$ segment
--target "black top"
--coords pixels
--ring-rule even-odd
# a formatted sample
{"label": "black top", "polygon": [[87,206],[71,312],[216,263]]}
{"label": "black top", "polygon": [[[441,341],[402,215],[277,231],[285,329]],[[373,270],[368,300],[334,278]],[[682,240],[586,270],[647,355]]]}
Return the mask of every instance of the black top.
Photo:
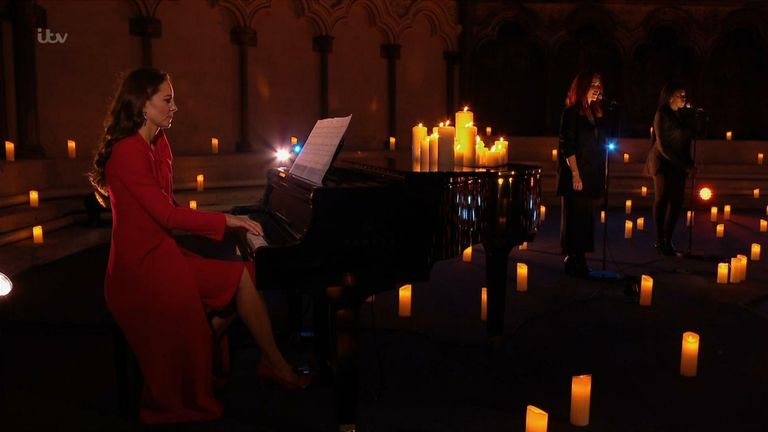
{"label": "black top", "polygon": [[[595,198],[602,195],[604,187],[605,136],[600,117],[595,119],[595,124],[591,123],[587,117],[579,113],[576,106],[572,106],[565,109],[562,114],[559,141],[557,181],[557,194],[581,197],[590,197]],[[582,180],[583,187],[582,191],[574,191],[572,174],[566,158],[575,155],[579,174]]]}
{"label": "black top", "polygon": [[694,133],[694,119],[693,110],[680,108],[674,112],[668,105],[664,105],[655,115],[654,122],[655,142],[649,153],[646,165],[646,173],[652,176],[658,174],[683,173],[694,165],[691,155],[691,144]]}

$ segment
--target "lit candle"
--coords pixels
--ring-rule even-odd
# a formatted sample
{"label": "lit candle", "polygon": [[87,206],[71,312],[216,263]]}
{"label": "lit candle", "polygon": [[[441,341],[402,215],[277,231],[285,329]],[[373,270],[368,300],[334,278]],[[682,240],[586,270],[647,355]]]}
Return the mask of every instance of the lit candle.
{"label": "lit candle", "polygon": [[488,288],[485,287],[481,288],[481,321],[486,321],[487,319],[487,289]]}
{"label": "lit candle", "polygon": [[395,151],[396,149],[396,138],[390,136],[389,139],[389,150],[391,151]]}
{"label": "lit candle", "polygon": [[718,207],[714,206],[712,208],[711,206],[710,221],[713,222],[717,222],[718,214]]}
{"label": "lit candle", "polygon": [[39,192],[36,190],[30,190],[29,193],[29,201],[30,207],[38,207],[39,205]]}
{"label": "lit candle", "polygon": [[729,267],[728,263],[720,263],[718,264],[717,273],[717,283],[720,284],[726,284],[728,283],[728,279]]}
{"label": "lit candle", "polygon": [[507,156],[508,142],[501,136],[494,144],[494,148],[496,148],[496,158],[495,165],[506,164],[508,161]]}
{"label": "lit candle", "polygon": [[[468,123],[459,128],[457,124],[456,135],[457,141],[459,148],[456,155],[458,159],[460,154],[464,162],[460,165],[467,166],[475,166],[476,153],[477,129],[472,123]],[[458,160],[456,164],[459,165]]]}
{"label": "lit candle", "polygon": [[463,262],[468,262],[468,263],[472,262],[472,247],[470,244],[470,246],[466,248],[463,252],[462,257]]}
{"label": "lit candle", "polygon": [[693,332],[684,332],[682,340],[680,371],[681,375],[689,377],[695,377],[697,374],[698,354],[699,348],[699,335]]}
{"label": "lit candle", "polygon": [[556,149],[552,149],[551,154],[552,152],[552,160],[553,162],[557,162],[558,160],[558,150]]}
{"label": "lit candle", "polygon": [[526,427],[525,432],[547,432],[548,415],[546,412],[532,405],[527,405],[526,422]]}
{"label": "lit candle", "polygon": [[420,171],[430,171],[430,140],[429,136],[425,136],[421,138],[420,144],[421,142],[420,157]]}
{"label": "lit candle", "polygon": [[601,223],[605,223],[605,217],[606,215],[604,210],[601,210],[600,215],[600,219]]}
{"label": "lit candle", "polygon": [[411,310],[412,288],[412,284],[407,284],[399,287],[399,317],[411,317]]}
{"label": "lit candle", "polygon": [[739,260],[737,257],[733,257],[730,261],[730,275],[729,282],[732,283],[738,283],[740,282],[739,275],[739,266],[740,268]]}
{"label": "lit candle", "polygon": [[570,418],[570,423],[576,426],[587,426],[589,423],[590,401],[591,395],[591,375],[572,376],[572,384]]}
{"label": "lit candle", "polygon": [[298,143],[298,137],[296,136],[291,136],[290,138],[290,142],[292,146]]}
{"label": "lit candle", "polygon": [[624,235],[625,239],[631,239],[632,237],[633,226],[633,222],[629,220],[625,220],[625,230]]}
{"label": "lit candle", "polygon": [[637,230],[639,231],[643,231],[644,229],[644,217],[638,217],[636,221]]}
{"label": "lit candle", "polygon": [[492,134],[492,127],[488,126],[487,128],[486,126],[486,136],[491,136]]}
{"label": "lit candle", "polygon": [[690,226],[693,214],[693,212],[689,210],[686,214],[686,226]]}
{"label": "lit candle", "polygon": [[652,300],[653,278],[647,275],[642,275],[641,278],[640,296],[639,303],[642,306],[650,306]]}
{"label": "lit candle", "polygon": [[523,292],[527,291],[528,269],[527,265],[523,263],[517,263],[516,267],[517,271],[517,291]]}
{"label": "lit candle", "polygon": [[67,144],[68,156],[69,159],[75,159],[76,157],[76,142],[73,140],[67,140]]}
{"label": "lit candle", "polygon": [[754,190],[753,188],[753,197],[755,198],[759,198],[760,196],[760,190],[759,188],[755,188]]}
{"label": "lit candle", "polygon": [[523,242],[519,247],[519,250],[527,250],[528,248],[528,244],[527,242]]}
{"label": "lit candle", "polygon": [[[438,168],[438,150],[439,136],[437,132],[433,132],[433,134],[429,136],[429,158],[428,156],[429,164],[429,171],[436,171]],[[437,129],[436,127],[432,130]]]}
{"label": "lit candle", "polygon": [[218,138],[213,137],[212,139],[211,137],[211,150],[212,154],[218,154],[219,152],[219,142]]}
{"label": "lit candle", "polygon": [[768,220],[764,219],[760,219],[760,232],[768,232]]}
{"label": "lit candle", "polygon": [[757,243],[756,243],[752,243],[751,246],[751,260],[754,261],[760,261],[761,245]]}
{"label": "lit candle", "polygon": [[642,186],[641,189],[641,195],[642,197],[646,197],[647,195],[647,188],[646,186]]}
{"label": "lit candle", "polygon": [[733,137],[732,131],[727,131],[726,134],[726,139],[727,141],[731,141]]}
{"label": "lit candle", "polygon": [[412,128],[412,165],[414,170],[419,170],[422,164],[421,161],[421,150],[423,146],[422,141],[426,138],[427,134],[427,128],[422,125],[424,124],[420,123]]}
{"label": "lit candle", "polygon": [[739,254],[737,258],[739,262],[739,275],[740,281],[745,281],[747,277],[747,269],[748,259],[745,255]]}
{"label": "lit candle", "polygon": [[724,224],[721,223],[716,225],[716,237],[719,238],[723,238],[724,236]]}
{"label": "lit candle", "polygon": [[5,145],[6,161],[15,161],[15,144],[9,141],[5,141]]}
{"label": "lit candle", "polygon": [[724,220],[730,220],[731,212],[731,205],[727,204],[725,205],[724,206]]}
{"label": "lit candle", "polygon": [[757,162],[759,165],[763,165],[764,155],[763,153],[758,153],[757,156]]}
{"label": "lit candle", "polygon": [[631,214],[632,206],[632,200],[626,200],[625,203],[625,213],[627,214]]}
{"label": "lit candle", "polygon": [[42,244],[43,242],[43,229],[41,225],[37,225],[33,227],[33,243],[36,244]]}
{"label": "lit candle", "polygon": [[455,124],[457,129],[463,128],[468,124],[474,122],[474,116],[472,111],[470,111],[468,106],[465,106],[463,110],[457,111],[455,114]]}
{"label": "lit candle", "polygon": [[624,153],[623,155],[623,159],[624,163],[628,163],[630,159],[630,155],[628,153]]}
{"label": "lit candle", "polygon": [[198,174],[197,177],[197,191],[200,192],[204,190],[204,175],[202,174]]}
{"label": "lit candle", "polygon": [[192,210],[197,210],[197,201],[195,200],[190,200],[189,203],[189,208],[194,209]]}
{"label": "lit candle", "polygon": [[545,220],[546,216],[546,206],[544,205],[540,205],[540,218],[542,222]]}

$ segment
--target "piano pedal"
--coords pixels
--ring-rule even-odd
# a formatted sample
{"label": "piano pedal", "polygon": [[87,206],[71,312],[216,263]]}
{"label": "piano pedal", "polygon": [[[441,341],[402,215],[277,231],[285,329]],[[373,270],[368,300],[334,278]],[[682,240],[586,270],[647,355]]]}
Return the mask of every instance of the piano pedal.
{"label": "piano pedal", "polygon": [[356,432],[356,425],[354,424],[340,424],[339,427],[339,432]]}

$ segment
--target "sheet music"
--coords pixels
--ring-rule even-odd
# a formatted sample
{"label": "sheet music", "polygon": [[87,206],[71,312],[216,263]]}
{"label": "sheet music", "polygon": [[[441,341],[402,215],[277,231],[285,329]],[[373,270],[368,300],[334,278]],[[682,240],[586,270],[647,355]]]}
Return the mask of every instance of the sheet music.
{"label": "sheet music", "polygon": [[290,170],[290,174],[301,177],[317,185],[321,185],[324,176],[328,169],[339,144],[348,126],[352,116],[333,118],[318,120],[311,132],[302,150]]}

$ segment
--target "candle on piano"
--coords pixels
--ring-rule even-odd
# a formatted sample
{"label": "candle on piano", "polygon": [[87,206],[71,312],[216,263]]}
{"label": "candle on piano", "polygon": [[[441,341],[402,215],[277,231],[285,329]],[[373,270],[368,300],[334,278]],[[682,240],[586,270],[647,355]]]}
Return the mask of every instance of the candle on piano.
{"label": "candle on piano", "polygon": [[218,154],[219,152],[219,142],[218,138],[212,137],[211,140],[211,150],[212,154]]}
{"label": "candle on piano", "polygon": [[462,257],[463,262],[466,262],[471,263],[472,261],[472,247],[470,244],[470,246],[466,248],[463,252]]}
{"label": "candle on piano", "polygon": [[739,275],[740,281],[745,281],[747,277],[747,269],[748,259],[745,255],[739,254],[737,258],[739,262]]}
{"label": "candle on piano", "polygon": [[412,162],[413,170],[415,171],[420,169],[422,164],[421,156],[421,152],[423,145],[423,141],[427,135],[427,128],[422,125],[424,124],[420,123],[412,128]]}
{"label": "candle on piano", "polygon": [[472,123],[468,123],[462,127],[457,127],[456,133],[457,135],[457,141],[459,145],[463,160],[463,166],[475,166],[477,133],[477,127]]}
{"label": "candle on piano", "polygon": [[760,261],[761,245],[757,243],[756,243],[752,243],[751,246],[751,260],[754,261]]}
{"label": "candle on piano", "polygon": [[717,283],[720,284],[727,284],[728,282],[729,271],[729,267],[728,263],[719,263],[717,269]]}
{"label": "candle on piano", "polygon": [[189,208],[195,210],[197,210],[197,201],[195,200],[190,200],[189,203]]}
{"label": "candle on piano", "polygon": [[757,162],[759,165],[763,165],[764,158],[764,154],[761,152],[757,154]]}
{"label": "candle on piano", "polygon": [[68,158],[71,159],[75,159],[76,157],[76,142],[73,140],[67,140],[67,144]]}
{"label": "candle on piano", "polygon": [[391,151],[395,151],[396,149],[396,138],[391,136],[389,138],[389,150]]}
{"label": "candle on piano", "polygon": [[465,106],[462,110],[455,112],[455,123],[457,130],[465,127],[469,124],[474,122],[474,115],[472,111],[470,111],[468,106]]}
{"label": "candle on piano", "polygon": [[196,178],[197,182],[197,190],[198,192],[202,192],[204,189],[204,175],[202,174],[198,174]]}
{"label": "candle on piano", "polygon": [[517,273],[517,278],[516,276],[517,284],[517,291],[523,292],[527,291],[528,273],[528,266],[524,263],[517,263],[516,267]]}
{"label": "candle on piano", "polygon": [[540,205],[540,218],[542,222],[545,220],[546,216],[546,206],[544,205]]}
{"label": "candle on piano", "polygon": [[455,128],[447,122],[441,124],[438,130],[438,142],[437,169],[440,171],[452,171],[454,167]]}
{"label": "candle on piano", "polygon": [[726,204],[725,206],[724,204],[724,210],[723,217],[724,215],[724,220],[730,220],[731,216],[731,206],[730,204]]}
{"label": "candle on piano", "polygon": [[591,375],[582,375],[578,376],[573,376],[572,380],[570,418],[570,424],[577,426],[587,426],[589,422],[591,391]]}
{"label": "candle on piano", "polygon": [[759,225],[760,232],[768,232],[768,220],[764,219],[760,219],[760,227]]}
{"label": "candle on piano", "polygon": [[558,149],[552,149],[551,153],[552,155],[552,160],[553,162],[557,162],[558,160]]}
{"label": "candle on piano", "polygon": [[625,228],[624,235],[625,239],[631,239],[632,237],[633,226],[633,222],[629,220],[625,220]]}
{"label": "candle on piano", "polygon": [[399,287],[399,311],[398,313],[400,317],[411,317],[411,310],[412,288],[412,284],[407,284]]}
{"label": "candle on piano", "polygon": [[653,278],[647,275],[642,275],[641,278],[640,296],[639,303],[642,306],[650,306],[652,301]]}
{"label": "candle on piano", "polygon": [[488,126],[487,128],[486,126],[486,136],[489,136],[489,138],[492,134],[492,127]]}
{"label": "candle on piano", "polygon": [[630,157],[631,156],[627,153],[624,153],[623,156],[623,162],[625,163],[629,163]]}
{"label": "candle on piano", "polygon": [[729,282],[732,283],[738,283],[740,282],[739,275],[739,260],[737,257],[733,257],[730,261],[730,275]]}
{"label": "candle on piano", "polygon": [[486,321],[487,319],[487,288],[482,286],[481,291],[481,321]]}
{"label": "candle on piano", "polygon": [[693,332],[684,332],[682,340],[680,371],[681,375],[688,377],[695,377],[697,374],[699,343],[700,338],[699,335]]}
{"label": "candle on piano", "polygon": [[438,149],[439,137],[438,133],[433,133],[429,138],[429,171],[436,171],[438,168]]}
{"label": "candle on piano", "polygon": [[638,217],[636,221],[636,226],[638,231],[643,231],[644,229],[644,217]]}
{"label": "candle on piano", "polygon": [[548,422],[548,414],[544,411],[532,405],[527,405],[526,422],[526,427],[525,432],[547,432]]}
{"label": "candle on piano", "polygon": [[605,216],[606,218],[605,210],[601,210],[600,215],[600,219],[601,223],[605,223]]}
{"label": "candle on piano", "polygon": [[732,141],[733,137],[732,131],[727,131],[726,134],[726,140],[728,141]]}
{"label": "candle on piano", "polygon": [[686,214],[686,226],[690,226],[693,214],[693,212],[689,210]]}
{"label": "candle on piano", "polygon": [[754,189],[753,190],[753,197],[755,198],[759,198],[760,196],[760,188],[756,188]]}
{"label": "candle on piano", "polygon": [[15,161],[15,147],[14,143],[9,141],[5,141],[5,147],[6,161]]}
{"label": "candle on piano", "polygon": [[454,162],[456,167],[463,167],[464,165],[464,152],[462,149],[461,144],[456,143],[454,150]]}
{"label": "candle on piano", "polygon": [[631,214],[632,208],[632,200],[626,200],[625,203],[625,213],[627,214]]}
{"label": "candle on piano", "polygon": [[33,227],[33,243],[36,244],[42,244],[43,242],[43,228],[41,225],[37,225]]}
{"label": "candle on piano", "polygon": [[430,170],[430,139],[428,135],[421,138],[420,142],[421,147],[420,152],[420,171],[424,172]]}
{"label": "candle on piano", "polygon": [[298,142],[298,137],[296,136],[291,136],[290,138],[290,142],[292,146],[297,144]]}
{"label": "candle on piano", "polygon": [[494,144],[494,148],[496,148],[496,155],[494,163],[496,165],[507,164],[507,151],[508,145],[507,147],[508,142],[501,136]]}
{"label": "candle on piano", "polygon": [[711,207],[710,217],[710,221],[713,222],[717,222],[718,218],[718,207],[714,206]]}
{"label": "candle on piano", "polygon": [[30,207],[38,207],[39,205],[39,192],[36,190],[30,190],[29,193],[29,201]]}
{"label": "candle on piano", "polygon": [[724,236],[724,224],[721,223],[716,225],[716,237],[719,238],[723,238]]}
{"label": "candle on piano", "polygon": [[641,186],[641,195],[642,197],[646,197],[647,195],[647,187],[645,186]]}

